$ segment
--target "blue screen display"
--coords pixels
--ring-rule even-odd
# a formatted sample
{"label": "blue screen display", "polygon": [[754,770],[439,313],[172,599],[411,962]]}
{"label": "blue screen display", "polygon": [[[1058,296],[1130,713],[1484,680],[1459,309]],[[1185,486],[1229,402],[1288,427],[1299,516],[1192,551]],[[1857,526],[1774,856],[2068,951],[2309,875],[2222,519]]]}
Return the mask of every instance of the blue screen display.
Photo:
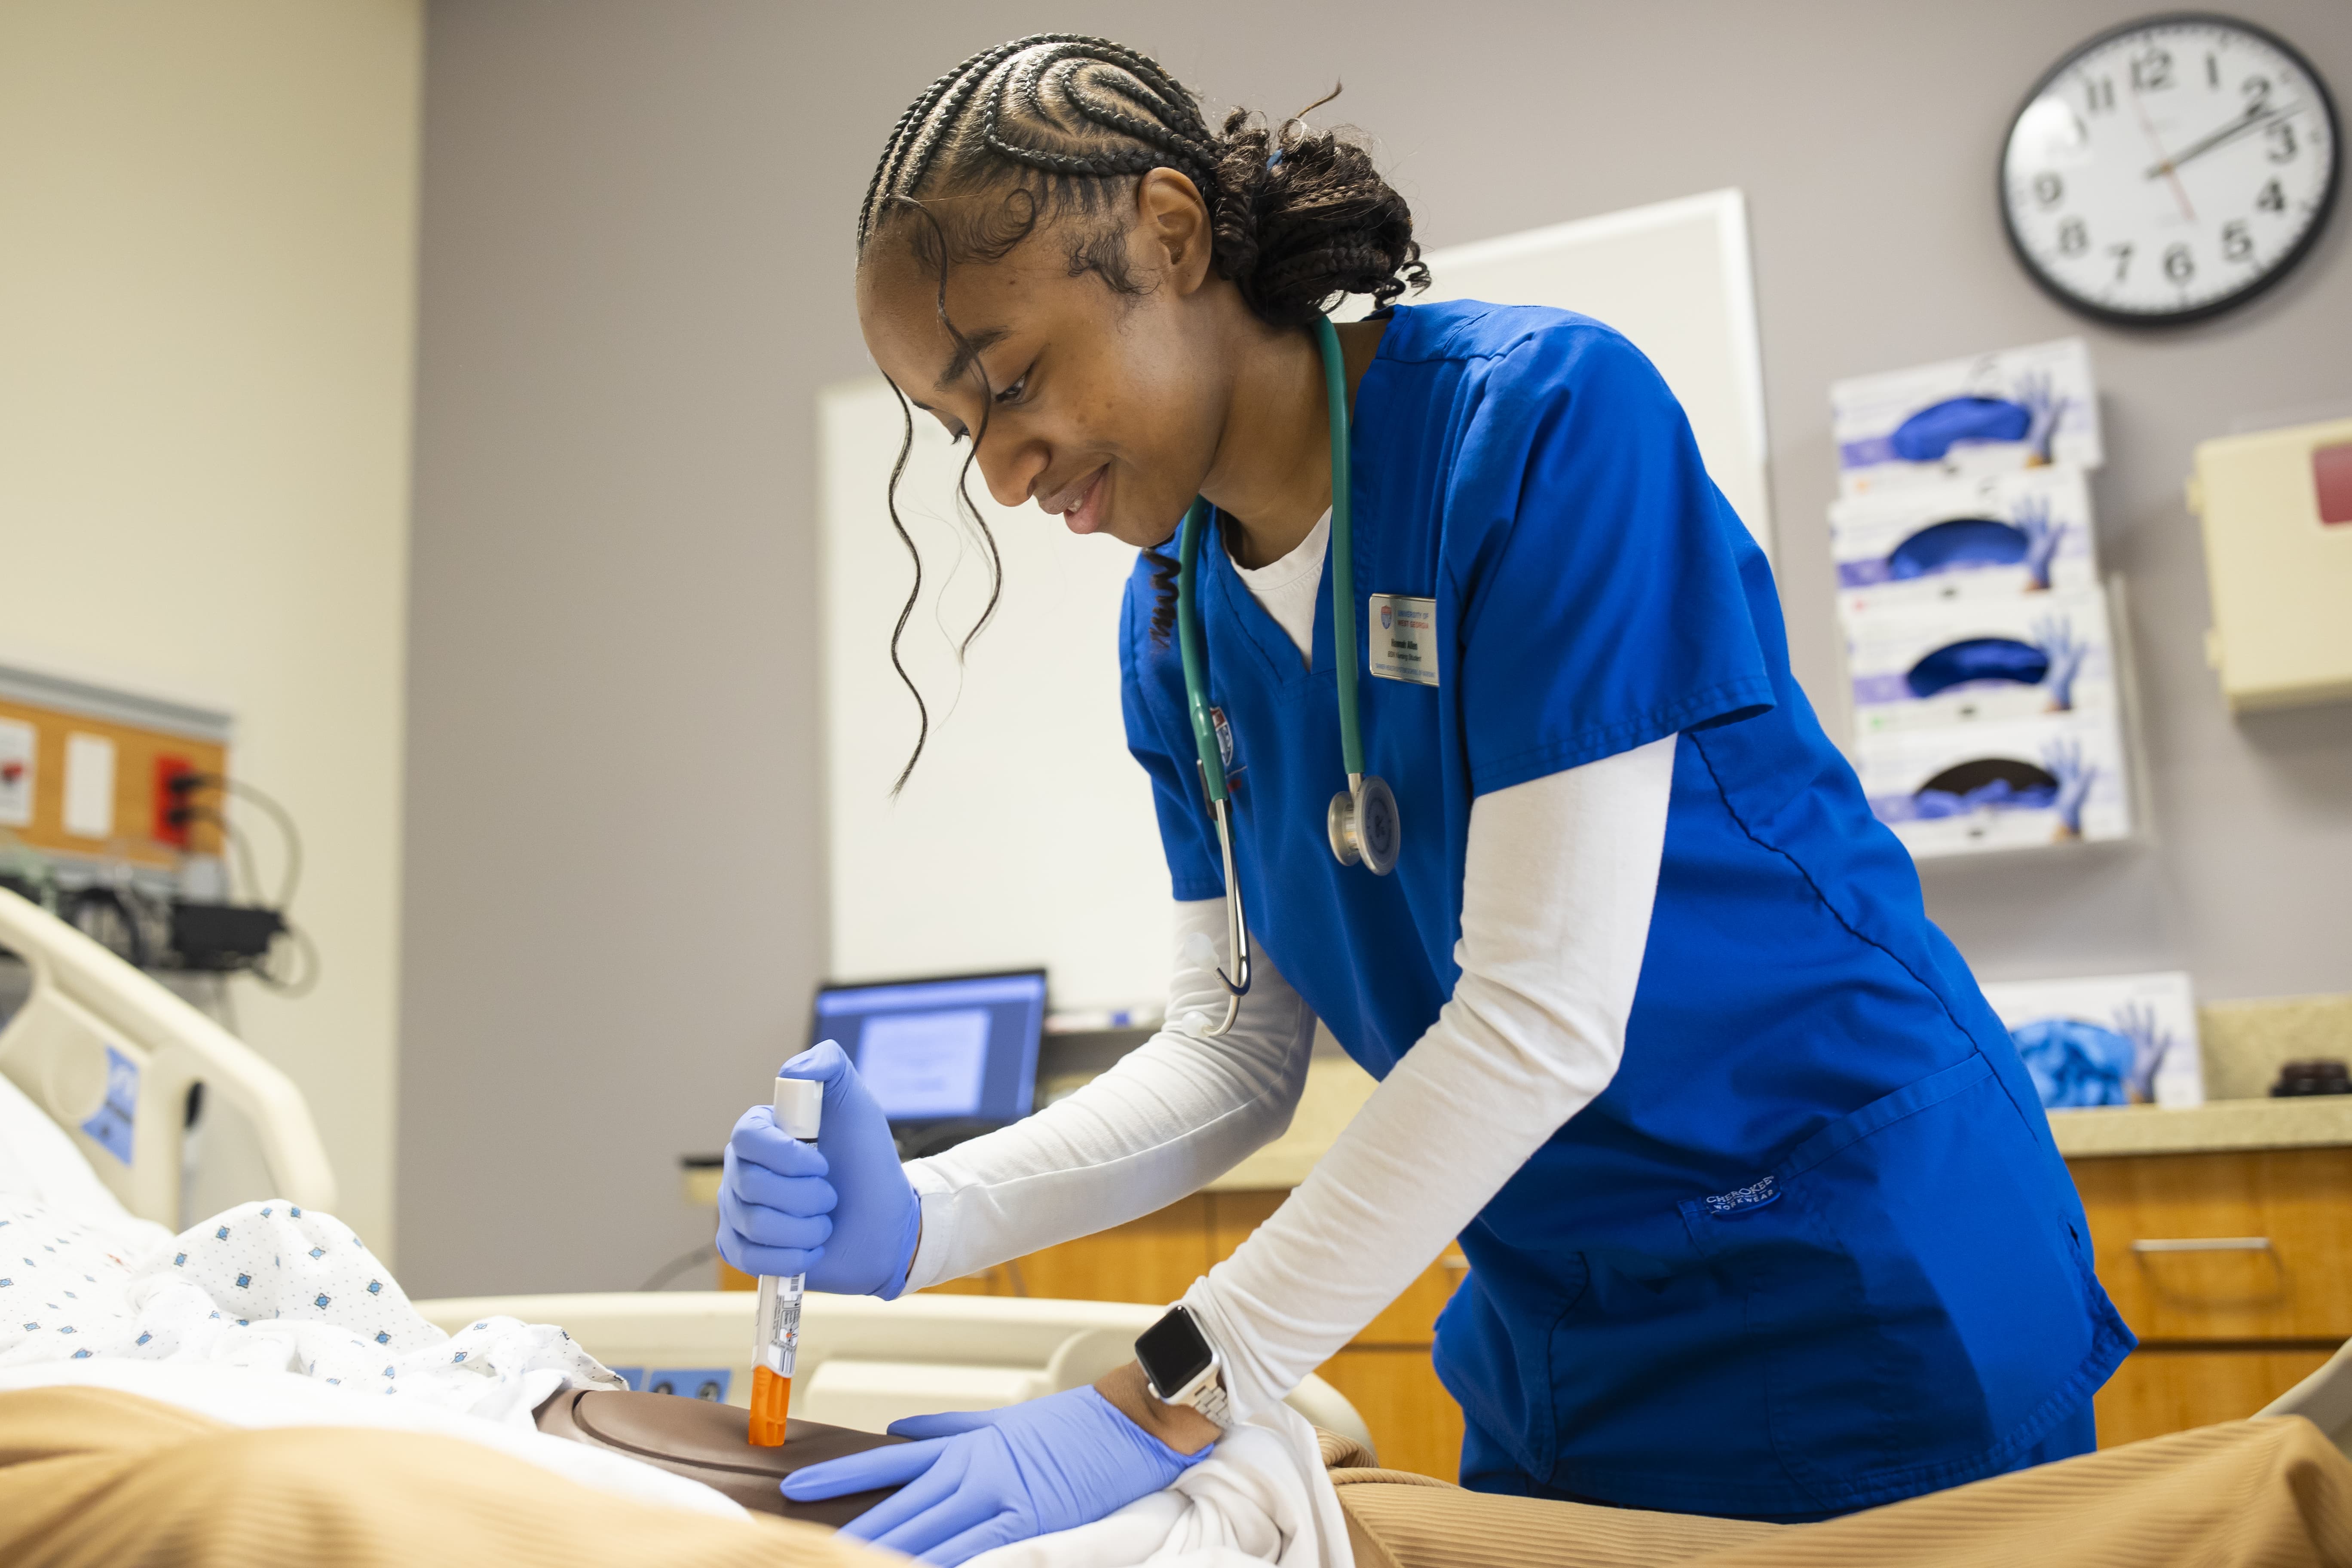
{"label": "blue screen display", "polygon": [[1045,1006],[1045,975],[1035,972],[824,988],[817,994],[813,1040],[834,1039],[843,1046],[892,1123],[919,1123],[957,1119],[1010,1121],[1027,1115],[1033,1108],[1036,1062]]}

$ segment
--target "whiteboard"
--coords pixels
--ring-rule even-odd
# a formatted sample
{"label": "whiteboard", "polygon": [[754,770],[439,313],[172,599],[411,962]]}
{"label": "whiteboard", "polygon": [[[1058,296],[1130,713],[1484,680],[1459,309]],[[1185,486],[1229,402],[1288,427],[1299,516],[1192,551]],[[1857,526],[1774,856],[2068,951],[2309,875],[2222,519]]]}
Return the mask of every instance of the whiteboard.
{"label": "whiteboard", "polygon": [[[887,383],[869,376],[820,394],[820,605],[832,977],[854,980],[1045,965],[1055,1009],[1158,1004],[1173,958],[1170,886],[1146,776],[1125,750],[1116,655],[1119,605],[1135,552],[1105,538],[1078,538],[1033,508],[998,508],[975,473],[970,489],[1003,556],[1003,594],[994,620],[959,666],[954,645],[986,600],[985,558],[950,504],[964,454],[928,416],[918,416],[898,510],[925,561],[924,590],[900,644],[901,658],[930,706],[932,726],[921,763],[895,802],[888,793],[917,737],[916,709],[890,667],[889,637],[912,577],[884,500],[903,426]],[[1768,551],[1766,436],[1744,204],[1738,191],[1723,191],[1430,253],[1433,300],[1465,297],[1578,309],[1622,330],[1652,358],[1689,414],[1708,471]]]}
{"label": "whiteboard", "polygon": [[[1433,284],[1408,302],[1465,299],[1575,310],[1622,331],[1650,358],[1687,413],[1707,471],[1769,555],[1771,547],[1764,395],[1744,197],[1738,189],[1727,189],[1432,252],[1426,257]],[[1369,300],[1356,300],[1336,315],[1348,320],[1367,312]]]}

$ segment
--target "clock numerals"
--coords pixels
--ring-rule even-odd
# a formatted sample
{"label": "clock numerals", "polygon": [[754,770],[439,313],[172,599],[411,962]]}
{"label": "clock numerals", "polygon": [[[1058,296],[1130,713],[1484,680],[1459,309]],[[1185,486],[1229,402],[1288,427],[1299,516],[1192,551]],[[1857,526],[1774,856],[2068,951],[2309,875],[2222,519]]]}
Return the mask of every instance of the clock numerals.
{"label": "clock numerals", "polygon": [[2309,254],[2331,212],[2341,179],[2338,118],[2326,83],[2293,46],[2257,26],[2216,15],[2155,16],[2101,33],[2051,66],[2011,122],[1997,188],[2011,242],[2028,271],[2063,302],[2098,319],[2125,322],[2180,322],[2226,310],[2263,291]]}

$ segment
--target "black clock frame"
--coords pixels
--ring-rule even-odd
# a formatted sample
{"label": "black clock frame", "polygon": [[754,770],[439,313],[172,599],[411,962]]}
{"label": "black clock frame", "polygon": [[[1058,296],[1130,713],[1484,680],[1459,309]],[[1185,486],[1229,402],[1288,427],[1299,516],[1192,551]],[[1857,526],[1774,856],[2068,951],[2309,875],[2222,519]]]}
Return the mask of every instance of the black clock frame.
{"label": "black clock frame", "polygon": [[[2105,323],[2137,328],[2160,328],[2187,325],[2245,305],[2284,279],[2304,261],[2328,226],[2342,182],[2344,160],[2340,127],[2335,100],[2326,80],[2298,48],[2269,29],[2239,17],[2207,12],[2169,12],[2137,18],[2104,30],[2076,46],[2037,79],[2010,119],[1995,173],[1995,195],[2007,239],[2022,269],[2038,287],[2069,310]],[[2314,86],[2327,124],[2331,159],[2329,176],[2312,223],[2294,246],[2277,264],[2235,292],[2182,310],[2160,312],[2120,310],[2086,301],[2067,291],[2038,267],[2017,231],[2009,202],[2007,151],[2023,112],[2084,56],[2119,37],[2159,26],[2182,25],[2221,26],[2250,35],[2280,52],[2302,70]]]}

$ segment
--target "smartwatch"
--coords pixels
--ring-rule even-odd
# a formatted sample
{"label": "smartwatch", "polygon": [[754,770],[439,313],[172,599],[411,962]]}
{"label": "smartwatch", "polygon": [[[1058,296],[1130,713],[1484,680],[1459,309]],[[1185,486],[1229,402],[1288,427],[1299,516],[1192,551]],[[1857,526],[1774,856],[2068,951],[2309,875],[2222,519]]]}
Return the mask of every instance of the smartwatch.
{"label": "smartwatch", "polygon": [[1151,1394],[1163,1403],[1194,1408],[1223,1430],[1228,1424],[1228,1401],[1221,1382],[1221,1357],[1192,1313],[1182,1305],[1175,1306],[1134,1342],[1134,1350]]}

